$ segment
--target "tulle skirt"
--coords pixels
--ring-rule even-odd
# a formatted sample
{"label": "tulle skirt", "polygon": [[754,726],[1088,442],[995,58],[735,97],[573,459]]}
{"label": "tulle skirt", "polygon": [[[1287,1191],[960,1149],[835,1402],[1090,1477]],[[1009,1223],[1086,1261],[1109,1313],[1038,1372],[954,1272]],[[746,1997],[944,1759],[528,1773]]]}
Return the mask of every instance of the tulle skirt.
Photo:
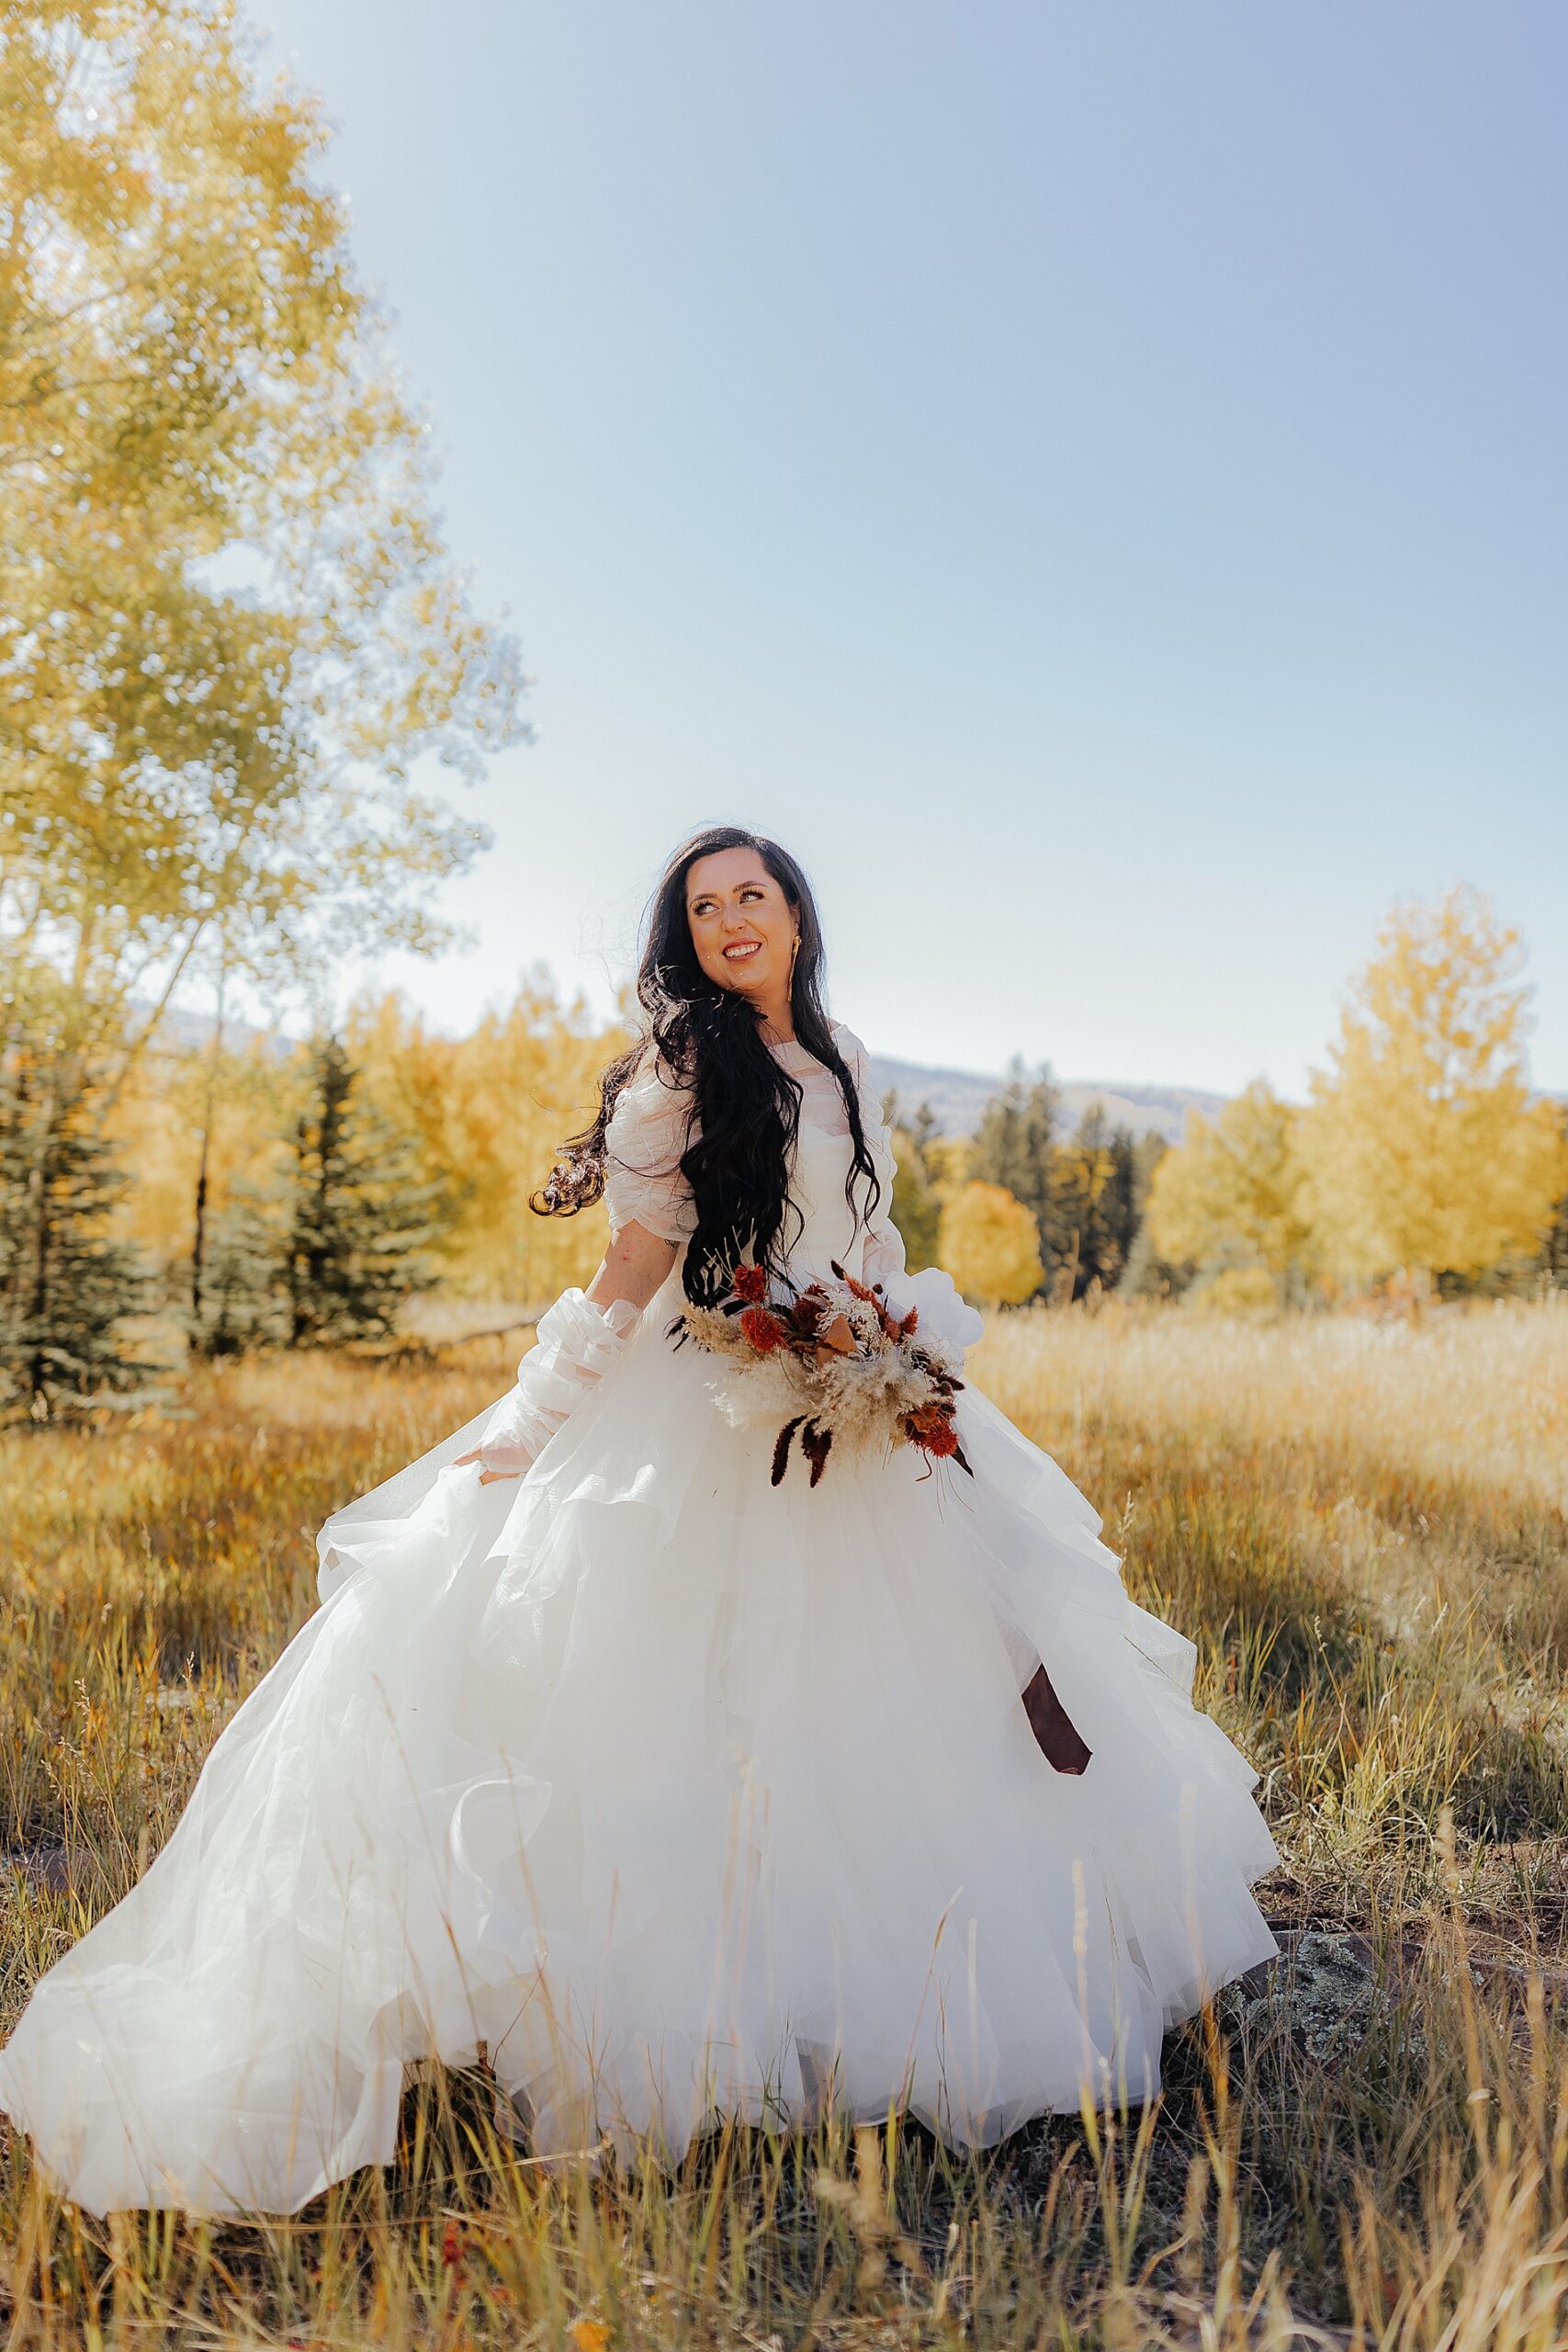
{"label": "tulle skirt", "polygon": [[[632,1346],[521,1481],[487,1486],[452,1459],[475,1439],[476,1422],[324,1530],[321,1606],[218,1739],[175,1833],[131,1893],[42,1979],[0,2064],[0,2101],[66,2192],[92,2210],[175,2204],[209,2212],[291,2211],[356,2167],[391,2159],[406,2064],[487,2059],[537,2152],[651,2140],[670,2162],[719,2113],[787,2124],[821,2109],[880,2119],[896,2101],[953,2143],[991,2143],[1035,2114],[1154,2091],[1164,2030],[1276,1947],[1249,1887],[1278,1860],[1243,1756],[1191,1702],[1192,1645],[1128,1599],[1092,1510],[1056,1466],[973,1388],[960,1401],[970,1476],[908,1450],[830,1461],[814,1490],[798,1459],[773,1487],[769,1431],[735,1428],[715,1406],[716,1359],[670,1344],[659,1300]],[[1081,1779],[1057,1774],[1036,1747],[1018,1694],[1020,1640],[1038,1654],[1094,1758]]]}

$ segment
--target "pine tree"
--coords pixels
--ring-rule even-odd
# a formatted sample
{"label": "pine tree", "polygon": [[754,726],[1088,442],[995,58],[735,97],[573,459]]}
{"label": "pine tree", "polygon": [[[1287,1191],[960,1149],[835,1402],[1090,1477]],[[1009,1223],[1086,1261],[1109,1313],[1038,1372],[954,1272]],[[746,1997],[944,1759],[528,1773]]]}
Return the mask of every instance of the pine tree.
{"label": "pine tree", "polygon": [[1035,1221],[1045,1279],[1066,1253],[1062,1217],[1055,1196],[1054,1154],[1059,1114],[1059,1095],[1045,1064],[1030,1082],[1022,1058],[1015,1056],[1003,1086],[986,1105],[974,1142],[969,1169],[973,1179],[1002,1187],[1031,1212]]}
{"label": "pine tree", "polygon": [[1103,1106],[1092,1102],[1085,1112],[1075,1137],[1054,1153],[1053,1200],[1059,1228],[1066,1237],[1066,1249],[1058,1253],[1052,1287],[1065,1303],[1086,1295],[1093,1286],[1106,1292],[1118,1284],[1131,1251],[1138,1222],[1136,1146],[1129,1128],[1107,1129]]}
{"label": "pine tree", "polygon": [[890,1210],[891,1219],[904,1241],[908,1271],[915,1272],[937,1262],[941,1204],[926,1173],[923,1158],[910,1131],[899,1130],[895,1133],[896,1170]]}
{"label": "pine tree", "polygon": [[1568,1289],[1568,1103],[1557,1107],[1557,1121],[1559,1131],[1559,1183],[1562,1186],[1541,1245],[1538,1265],[1553,1287]]}
{"label": "pine tree", "polygon": [[922,1170],[929,1181],[931,1173],[927,1155],[930,1148],[942,1135],[941,1125],[929,1101],[922,1099],[907,1131],[920,1160]]}
{"label": "pine tree", "polygon": [[113,1147],[86,1125],[83,1084],[62,1100],[61,1081],[68,1064],[54,1063],[48,1090],[34,1093],[28,1057],[15,1046],[0,1061],[0,1405],[24,1407],[35,1420],[54,1418],[97,1393],[134,1390],[153,1367],[136,1354],[124,1334],[124,1322],[148,1304],[140,1254],[114,1232],[111,1219],[127,1180],[114,1165]]}
{"label": "pine tree", "polygon": [[432,1285],[435,1275],[423,1253],[444,1230],[443,1185],[421,1179],[415,1146],[374,1111],[355,1100],[359,1075],[340,1039],[330,1035],[311,1049],[310,1100],[294,1130],[285,1283],[288,1301],[289,1339],[296,1347],[390,1335],[407,1298]]}
{"label": "pine tree", "polygon": [[292,1326],[287,1253],[276,1216],[268,1214],[269,1203],[253,1188],[236,1183],[227,1204],[211,1218],[208,1234],[201,1299],[192,1317],[192,1344],[197,1352],[213,1357],[242,1354],[288,1339]]}
{"label": "pine tree", "polygon": [[1104,1289],[1116,1287],[1132,1250],[1141,1220],[1139,1168],[1136,1139],[1129,1127],[1118,1126],[1111,1130],[1109,1141],[1111,1165],[1103,1208],[1104,1251],[1096,1271]]}
{"label": "pine tree", "polygon": [[891,1204],[885,1206],[904,1242],[907,1269],[912,1272],[937,1263],[941,1207],[927,1155],[928,1147],[941,1136],[940,1125],[929,1102],[922,1100],[911,1122],[901,1121],[897,1092],[890,1090],[881,1105],[884,1121],[893,1131],[896,1169]]}

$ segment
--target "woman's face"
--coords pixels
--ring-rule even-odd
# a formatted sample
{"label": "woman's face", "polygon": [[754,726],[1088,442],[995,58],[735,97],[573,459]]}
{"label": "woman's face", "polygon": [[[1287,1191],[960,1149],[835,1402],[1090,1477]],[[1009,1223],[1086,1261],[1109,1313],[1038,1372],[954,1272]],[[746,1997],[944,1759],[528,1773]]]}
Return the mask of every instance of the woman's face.
{"label": "woman's face", "polygon": [[694,861],[686,876],[686,910],[694,945],[704,972],[719,986],[744,994],[765,1012],[787,1005],[797,922],[783,889],[754,850],[740,848],[718,851]]}

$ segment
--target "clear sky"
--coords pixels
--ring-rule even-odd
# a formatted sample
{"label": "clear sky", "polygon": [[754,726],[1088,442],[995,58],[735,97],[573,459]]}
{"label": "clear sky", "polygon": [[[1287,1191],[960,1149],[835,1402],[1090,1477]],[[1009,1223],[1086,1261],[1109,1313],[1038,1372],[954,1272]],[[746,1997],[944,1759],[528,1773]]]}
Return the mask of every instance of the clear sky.
{"label": "clear sky", "polygon": [[506,604],[523,642],[536,741],[463,800],[495,828],[496,847],[448,901],[479,941],[467,956],[380,966],[446,1025],[465,1024],[536,959],[606,1004],[662,855],[688,828],[723,819],[777,833],[807,865],[824,903],[834,1010],[884,1053],[994,1069],[1015,1049],[1069,1076],[1235,1088],[1260,1070],[1297,1092],[1390,901],[1472,880],[1525,932],[1538,988],[1537,1079],[1568,1090],[1568,12],[1558,0],[1315,0],[1310,7],[1199,0],[249,0],[278,58],[325,98],[361,266],[396,314],[395,351],[434,424],[449,537],[488,610]]}

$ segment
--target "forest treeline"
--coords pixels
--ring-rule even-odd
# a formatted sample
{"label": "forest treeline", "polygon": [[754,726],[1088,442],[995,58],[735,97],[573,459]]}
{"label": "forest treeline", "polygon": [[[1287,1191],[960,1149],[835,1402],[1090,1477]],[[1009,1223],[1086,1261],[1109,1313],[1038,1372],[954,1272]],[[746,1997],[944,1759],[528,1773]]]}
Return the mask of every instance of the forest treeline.
{"label": "forest treeline", "polygon": [[1017,1073],[987,1106],[973,1142],[958,1149],[914,1125],[908,1175],[900,1174],[907,1227],[975,1294],[1010,1304],[1040,1295],[1061,1303],[1113,1289],[1124,1295],[1182,1297],[1193,1307],[1266,1313],[1392,1290],[1409,1297],[1532,1292],[1568,1282],[1568,1105],[1532,1091],[1527,1053],[1529,1005],[1522,942],[1478,891],[1458,887],[1438,903],[1395,906],[1345,1001],[1339,1025],[1303,1105],[1285,1101],[1259,1078],[1211,1120],[1193,1114],[1179,1147],[1108,1129],[1093,1106],[1072,1138],[1061,1136],[1049,1076]]}
{"label": "forest treeline", "polygon": [[[354,267],[345,206],[321,180],[326,139],[317,103],[289,82],[264,80],[229,0],[16,0],[0,23],[0,1410],[45,1418],[138,1386],[181,1345],[211,1353],[389,1335],[422,1287],[535,1306],[589,1273],[604,1243],[603,1216],[542,1222],[525,1205],[556,1146],[592,1102],[595,1073],[621,1042],[537,978],[464,1039],[436,1037],[398,1000],[366,1004],[289,1051],[234,1026],[234,1005],[332,1002],[333,971],[350,953],[444,944],[431,896],[488,845],[431,780],[471,781],[526,733],[517,645],[474,605],[437,517],[427,429],[390,367],[379,311]],[[1355,993],[1310,1104],[1288,1105],[1259,1083],[1166,1154],[1091,1114],[1068,1134],[1047,1072],[1014,1069],[969,1140],[938,1136],[919,1103],[900,1104],[897,1216],[913,1263],[938,1260],[978,1300],[1071,1302],[1117,1290],[1267,1310],[1371,1286],[1527,1285],[1564,1277],[1562,1110],[1530,1093],[1518,944],[1478,897],[1457,891],[1438,908],[1397,910]]]}
{"label": "forest treeline", "polygon": [[[398,995],[361,1000],[339,1028],[295,1044],[214,1020],[118,1039],[116,1053],[73,1063],[78,1097],[52,1124],[33,1109],[58,1071],[60,1035],[14,1032],[0,1077],[0,1204],[8,1238],[0,1302],[0,1378],[14,1408],[48,1415],[146,1369],[137,1318],[154,1317],[153,1339],[207,1355],[396,1338],[412,1297],[436,1287],[486,1317],[502,1303],[521,1317],[591,1275],[608,1237],[602,1206],[571,1220],[538,1218],[528,1203],[564,1136],[591,1117],[600,1072],[631,1034],[563,1001],[542,971],[463,1037],[439,1035]],[[978,1303],[1067,1305],[1116,1293],[1244,1313],[1322,1304],[1371,1290],[1529,1291],[1568,1281],[1568,1131],[1562,1105],[1531,1096],[1525,1075],[1520,945],[1476,895],[1457,892],[1437,906],[1397,909],[1347,1001],[1340,1033],[1304,1106],[1284,1102],[1258,1080],[1174,1146],[1109,1125],[1096,1105],[1069,1132],[1049,1071],[1013,1066],[968,1137],[942,1135],[927,1105],[886,1101],[899,1163],[892,1206],[912,1267],[937,1262]]]}

